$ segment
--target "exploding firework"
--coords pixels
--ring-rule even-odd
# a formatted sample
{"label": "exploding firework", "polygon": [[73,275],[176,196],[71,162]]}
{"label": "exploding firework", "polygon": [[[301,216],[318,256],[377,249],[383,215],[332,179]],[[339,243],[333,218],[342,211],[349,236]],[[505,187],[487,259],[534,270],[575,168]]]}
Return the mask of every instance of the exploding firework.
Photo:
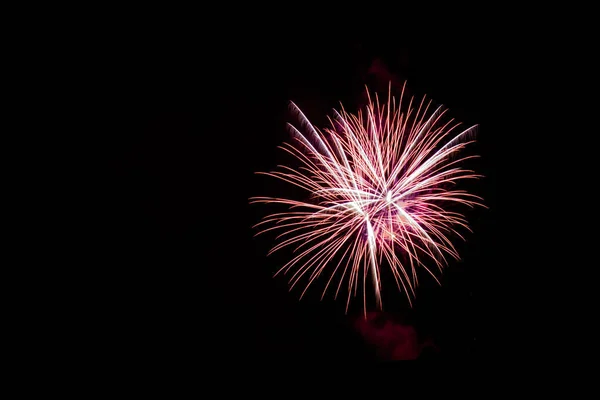
{"label": "exploding firework", "polygon": [[418,282],[417,269],[427,271],[437,282],[434,266],[440,271],[448,264],[447,257],[460,258],[452,242],[456,237],[463,238],[458,231],[459,227],[469,230],[466,219],[453,205],[483,206],[480,197],[455,188],[457,181],[481,177],[472,171],[462,168],[464,161],[478,156],[459,156],[460,152],[473,140],[476,126],[463,130],[458,128],[461,124],[447,118],[444,107],[433,108],[425,96],[418,104],[411,98],[403,109],[404,86],[398,101],[389,93],[387,102],[380,104],[377,94],[373,100],[367,88],[368,105],[356,114],[347,113],[343,107],[330,118],[330,127],[322,130],[315,128],[298,107],[291,103],[301,122],[299,129],[289,124],[294,142],[279,146],[297,160],[299,167],[280,166],[278,171],[262,173],[306,190],[308,194],[305,200],[267,197],[252,197],[251,203],[278,203],[288,206],[287,211],[266,216],[256,227],[262,228],[256,235],[269,231],[279,231],[278,242],[268,254],[289,246],[294,247],[293,257],[274,275],[292,273],[290,290],[304,279],[306,284],[300,298],[323,272],[328,277],[321,299],[330,288],[337,286],[335,294],[336,299],[345,281],[347,285],[346,311],[353,293],[361,286],[366,309],[366,281],[371,280],[377,305],[381,309],[382,272],[385,267],[391,271],[398,289],[405,293],[411,306]]}

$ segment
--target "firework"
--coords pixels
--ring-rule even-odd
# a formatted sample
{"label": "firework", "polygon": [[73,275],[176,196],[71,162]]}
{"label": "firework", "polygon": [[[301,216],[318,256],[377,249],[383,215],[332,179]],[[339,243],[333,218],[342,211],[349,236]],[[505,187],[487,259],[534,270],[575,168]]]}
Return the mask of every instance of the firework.
{"label": "firework", "polygon": [[291,104],[301,123],[298,128],[289,124],[294,141],[279,147],[297,159],[298,167],[278,166],[279,170],[262,174],[282,180],[307,191],[306,200],[268,197],[252,197],[251,203],[278,203],[288,206],[285,212],[271,214],[255,226],[261,228],[257,235],[269,231],[279,231],[278,242],[268,254],[292,245],[294,249],[292,258],[274,274],[290,274],[290,290],[302,281],[306,283],[300,299],[317,278],[323,274],[328,277],[322,296],[335,287],[336,299],[343,285],[347,287],[346,310],[361,285],[366,309],[366,282],[371,281],[377,305],[381,309],[382,269],[388,267],[394,277],[396,286],[405,293],[411,305],[418,282],[417,273],[419,269],[426,271],[437,281],[435,270],[441,271],[448,263],[447,257],[460,258],[451,240],[462,237],[458,231],[462,228],[469,230],[465,217],[452,205],[470,206],[483,205],[480,197],[455,188],[458,181],[480,177],[472,171],[462,168],[464,161],[478,156],[463,156],[459,154],[473,139],[476,127],[458,129],[461,124],[445,117],[447,109],[431,107],[432,100],[416,102],[411,98],[403,108],[404,86],[398,100],[391,96],[391,86],[387,102],[380,104],[378,96],[369,95],[367,107],[356,114],[347,113],[343,107],[330,118],[330,127],[322,130],[315,128],[298,107]]}

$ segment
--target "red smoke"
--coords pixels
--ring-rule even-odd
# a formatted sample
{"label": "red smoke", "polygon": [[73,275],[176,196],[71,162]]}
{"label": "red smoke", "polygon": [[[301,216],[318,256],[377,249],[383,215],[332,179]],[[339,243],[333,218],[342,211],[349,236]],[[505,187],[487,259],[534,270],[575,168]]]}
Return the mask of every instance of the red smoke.
{"label": "red smoke", "polygon": [[418,358],[425,347],[431,346],[435,347],[430,340],[421,340],[413,326],[409,324],[399,322],[392,315],[382,312],[368,312],[366,318],[363,316],[357,318],[354,325],[365,341],[376,349],[378,357],[383,360],[414,360]]}

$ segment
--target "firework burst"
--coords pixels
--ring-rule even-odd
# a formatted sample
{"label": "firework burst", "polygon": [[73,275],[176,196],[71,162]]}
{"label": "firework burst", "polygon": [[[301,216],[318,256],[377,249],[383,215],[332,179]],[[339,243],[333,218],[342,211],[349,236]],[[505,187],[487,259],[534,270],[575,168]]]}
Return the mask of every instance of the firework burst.
{"label": "firework burst", "polygon": [[463,214],[454,211],[453,203],[471,207],[482,204],[480,197],[455,188],[458,181],[480,177],[472,171],[461,168],[464,161],[478,156],[459,156],[460,152],[473,140],[476,126],[463,130],[451,119],[446,118],[446,110],[441,107],[433,109],[425,97],[417,104],[412,97],[403,109],[404,87],[398,101],[389,93],[387,102],[380,104],[378,97],[369,97],[368,105],[354,116],[342,108],[330,119],[331,127],[323,130],[315,128],[295,104],[291,104],[301,123],[298,129],[289,123],[294,142],[279,146],[298,160],[299,167],[280,166],[278,171],[261,173],[287,182],[309,192],[306,201],[283,198],[253,197],[251,203],[277,203],[289,206],[286,212],[271,214],[254,227],[262,228],[257,234],[279,230],[278,243],[268,254],[289,246],[294,247],[294,256],[274,275],[291,273],[290,290],[304,278],[306,283],[301,298],[317,278],[325,272],[328,277],[321,299],[329,289],[335,287],[336,299],[346,281],[347,292],[346,311],[353,293],[361,286],[366,310],[366,281],[371,280],[377,305],[381,308],[382,268],[389,268],[399,289],[404,292],[411,304],[418,283],[417,269],[427,271],[439,283],[434,272],[447,265],[447,257],[460,258],[451,240],[461,236],[457,228],[469,229]]}

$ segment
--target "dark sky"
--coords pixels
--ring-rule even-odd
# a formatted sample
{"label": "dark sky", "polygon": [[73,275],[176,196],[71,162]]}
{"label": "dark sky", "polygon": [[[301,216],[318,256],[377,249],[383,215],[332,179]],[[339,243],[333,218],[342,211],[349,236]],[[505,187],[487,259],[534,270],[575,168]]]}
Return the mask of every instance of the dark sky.
{"label": "dark sky", "polygon": [[416,96],[425,94],[450,108],[451,115],[468,124],[481,124],[475,151],[482,156],[476,168],[487,177],[473,187],[491,209],[469,213],[474,234],[467,234],[467,242],[457,244],[464,261],[451,263],[442,278],[442,288],[425,281],[413,310],[407,310],[399,300],[391,310],[412,323],[420,334],[434,341],[439,351],[429,357],[466,358],[485,356],[490,347],[489,285],[500,263],[496,243],[496,180],[498,165],[496,146],[501,133],[493,120],[499,117],[497,93],[500,83],[493,75],[491,52],[470,41],[449,38],[430,46],[397,38],[283,37],[284,31],[233,35],[193,35],[191,30],[173,28],[167,33],[157,30],[129,32],[97,62],[104,72],[98,79],[109,100],[101,111],[105,134],[100,140],[108,145],[108,191],[102,194],[105,207],[101,212],[105,266],[98,281],[106,282],[105,297],[97,301],[108,308],[112,323],[105,326],[107,342],[120,349],[123,356],[145,360],[172,359],[189,362],[208,357],[214,360],[290,360],[362,362],[374,360],[374,347],[363,341],[337,303],[330,299],[320,303],[313,298],[298,302],[298,292],[287,293],[285,281],[271,276],[280,260],[265,257],[273,237],[253,238],[252,225],[269,210],[265,206],[248,206],[248,197],[265,194],[267,181],[255,178],[254,172],[274,168],[281,154],[275,147],[288,138],[285,122],[292,121],[287,102],[293,99],[317,125],[341,100],[348,109],[360,103],[365,83],[375,87],[388,79],[408,80],[408,87]]}

